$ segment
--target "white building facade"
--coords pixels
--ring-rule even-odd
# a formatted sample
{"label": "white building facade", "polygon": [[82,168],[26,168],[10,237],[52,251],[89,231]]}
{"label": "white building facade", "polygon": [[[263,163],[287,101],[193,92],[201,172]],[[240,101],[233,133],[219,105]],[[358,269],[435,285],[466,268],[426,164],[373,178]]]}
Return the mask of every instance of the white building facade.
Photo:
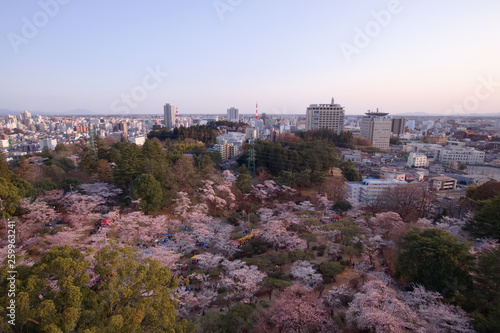
{"label": "white building facade", "polygon": [[312,104],[307,108],[306,113],[306,130],[328,129],[334,131],[339,134],[343,131],[344,125],[345,109],[339,104],[335,104],[333,97],[331,103],[332,104]]}
{"label": "white building facade", "polygon": [[428,166],[428,162],[427,157],[425,154],[421,153],[410,153],[408,157],[407,165],[411,167],[422,167],[424,168]]}

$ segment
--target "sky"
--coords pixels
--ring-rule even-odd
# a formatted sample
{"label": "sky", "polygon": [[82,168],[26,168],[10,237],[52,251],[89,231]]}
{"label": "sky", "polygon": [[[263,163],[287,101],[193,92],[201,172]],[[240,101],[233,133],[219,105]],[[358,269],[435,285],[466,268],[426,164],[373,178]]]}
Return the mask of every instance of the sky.
{"label": "sky", "polygon": [[287,0],[150,0],[146,1],[118,0],[26,0],[0,2],[0,109],[27,110],[34,112],[59,113],[77,109],[103,114],[162,113],[165,102],[175,105],[181,114],[209,113],[221,114],[234,105],[242,113],[254,113],[257,101],[260,113],[289,114],[304,114],[308,105],[335,102],[344,106],[347,114],[359,114],[375,108],[394,114],[421,112],[456,116],[500,112],[500,19],[500,1],[431,0],[349,1],[319,0],[309,1]]}

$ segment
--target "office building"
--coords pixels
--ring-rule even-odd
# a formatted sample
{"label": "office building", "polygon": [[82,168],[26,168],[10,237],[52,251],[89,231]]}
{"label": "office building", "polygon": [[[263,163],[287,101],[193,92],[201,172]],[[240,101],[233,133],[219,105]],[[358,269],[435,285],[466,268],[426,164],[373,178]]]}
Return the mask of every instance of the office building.
{"label": "office building", "polygon": [[239,110],[233,107],[229,108],[231,109],[227,109],[227,120],[234,122],[238,122],[239,120]]}
{"label": "office building", "polygon": [[437,154],[436,158],[439,162],[444,163],[448,163],[452,161],[469,165],[483,165],[485,157],[485,152],[477,150],[473,148],[456,146],[448,146],[437,150]]}
{"label": "office building", "polygon": [[164,121],[165,127],[169,129],[173,129],[175,127],[176,119],[175,106],[172,105],[168,103],[164,105]]}
{"label": "office building", "polygon": [[306,113],[306,130],[328,129],[334,131],[338,134],[342,133],[344,126],[344,120],[345,112],[344,108],[339,104],[335,104],[333,97],[331,103],[332,104],[312,104],[307,108]]}
{"label": "office building", "polygon": [[405,132],[406,123],[406,119],[403,117],[394,117],[396,118],[392,118],[392,123],[391,130],[392,134],[398,136],[404,134]]}
{"label": "office building", "polygon": [[388,113],[378,112],[378,108],[376,112],[367,112],[365,117],[361,118],[360,131],[360,136],[369,140],[372,146],[381,149],[389,149],[390,143],[391,131],[392,123],[392,119],[387,117]]}
{"label": "office building", "polygon": [[407,164],[410,167],[424,167],[424,168],[428,166],[427,155],[423,153],[412,153],[414,152],[410,153],[408,157]]}
{"label": "office building", "polygon": [[389,188],[406,184],[406,182],[402,180],[390,179],[392,180],[372,179],[364,179],[361,183],[353,182],[347,183],[347,190],[349,198],[352,202],[357,203],[370,203],[376,201],[378,197],[384,194]]}

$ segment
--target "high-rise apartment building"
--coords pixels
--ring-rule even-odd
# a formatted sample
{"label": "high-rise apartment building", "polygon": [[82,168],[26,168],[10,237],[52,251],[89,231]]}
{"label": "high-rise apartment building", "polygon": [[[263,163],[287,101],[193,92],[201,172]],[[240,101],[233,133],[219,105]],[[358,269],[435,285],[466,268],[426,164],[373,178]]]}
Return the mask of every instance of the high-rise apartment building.
{"label": "high-rise apartment building", "polygon": [[312,104],[307,108],[306,115],[306,130],[325,129],[329,129],[335,131],[338,135],[343,131],[344,125],[344,120],[345,112],[344,108],[339,104],[334,104],[334,99],[332,98],[331,104]]}
{"label": "high-rise apartment building", "polygon": [[173,105],[167,103],[167,104],[164,105],[164,119],[165,127],[169,129],[173,129],[175,126],[176,117],[175,108]]}
{"label": "high-rise apartment building", "polygon": [[390,145],[390,140],[392,123],[392,119],[387,117],[388,113],[378,112],[378,108],[376,112],[372,112],[364,113],[367,115],[361,119],[360,130],[360,136],[369,140],[372,146],[381,149],[388,149]]}
{"label": "high-rise apartment building", "polygon": [[239,110],[234,107],[229,108],[231,109],[227,109],[227,119],[230,121],[234,122],[238,122],[239,120]]}
{"label": "high-rise apartment building", "polygon": [[394,117],[393,116],[392,121],[391,131],[393,135],[397,135],[397,136],[401,135],[405,133],[406,121],[407,120],[403,117]]}

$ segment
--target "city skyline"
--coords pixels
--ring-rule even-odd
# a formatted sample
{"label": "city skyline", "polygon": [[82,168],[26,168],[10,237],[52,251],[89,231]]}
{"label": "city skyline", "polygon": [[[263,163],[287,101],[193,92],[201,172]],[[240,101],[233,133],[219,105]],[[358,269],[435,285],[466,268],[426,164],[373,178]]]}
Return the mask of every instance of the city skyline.
{"label": "city skyline", "polygon": [[357,115],[377,107],[394,115],[424,112],[428,114],[470,116],[500,112],[500,67],[497,61],[500,49],[489,36],[500,28],[495,16],[500,8],[500,3],[485,0],[479,4],[460,1],[428,2],[384,1],[356,4],[343,4],[320,1],[313,3],[283,2],[212,1],[193,7],[186,3],[152,1],[148,3],[108,3],[44,0],[2,4],[0,30],[4,37],[0,42],[0,60],[9,66],[2,66],[0,85],[0,109],[60,114],[77,109],[93,114],[161,114],[163,105],[168,102],[178,106],[180,114],[223,114],[232,105],[243,114],[255,112],[255,101],[259,102],[259,113],[278,114],[305,114],[308,105],[328,103],[332,96],[340,101],[347,115]]}

